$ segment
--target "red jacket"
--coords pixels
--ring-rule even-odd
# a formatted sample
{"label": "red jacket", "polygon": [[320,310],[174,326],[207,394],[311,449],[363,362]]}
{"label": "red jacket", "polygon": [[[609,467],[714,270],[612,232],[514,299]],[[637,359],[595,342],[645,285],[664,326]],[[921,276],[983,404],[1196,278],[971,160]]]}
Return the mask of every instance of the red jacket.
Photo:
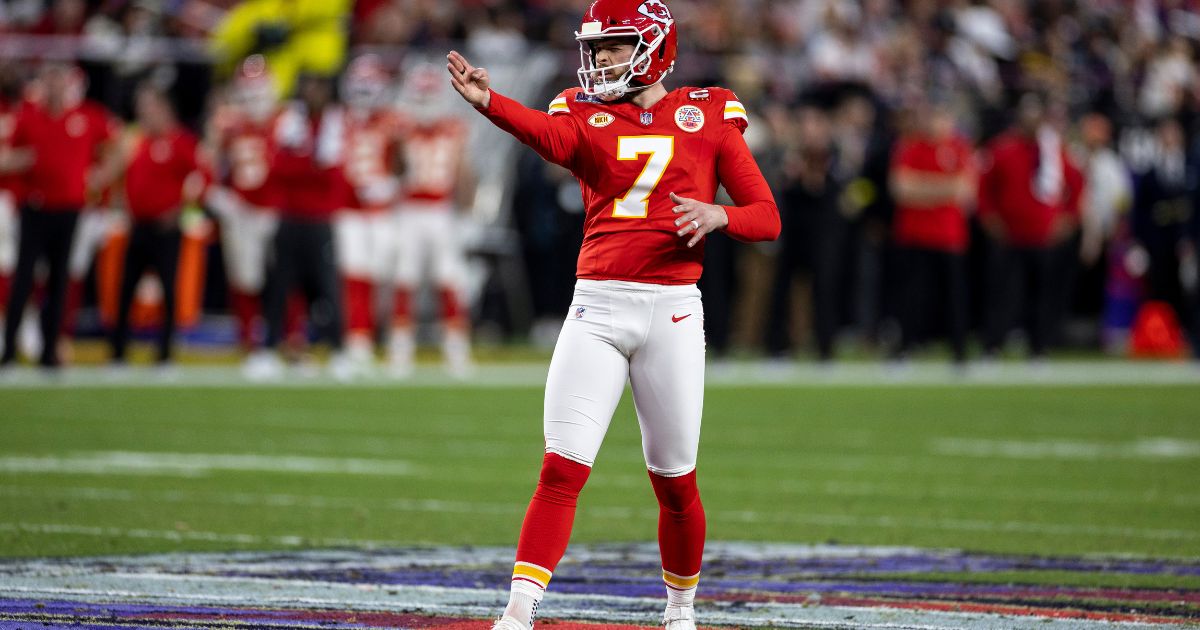
{"label": "red jacket", "polygon": [[[963,207],[956,203],[927,207],[909,207],[897,202],[893,228],[894,239],[900,245],[960,253],[967,249],[969,237],[966,215]],[[939,141],[922,138],[904,139],[896,146],[892,161],[891,172],[909,171],[923,174],[948,176],[968,174],[974,166],[971,146],[965,139],[958,136]]]}
{"label": "red jacket", "polygon": [[55,116],[40,106],[30,104],[22,108],[18,117],[12,139],[13,147],[32,149],[35,155],[34,165],[22,174],[22,192],[27,202],[46,210],[79,210],[85,205],[88,172],[96,157],[98,147],[115,135],[119,127],[117,121],[101,105],[86,101]]}
{"label": "red jacket", "polygon": [[184,187],[189,178],[203,177],[203,169],[198,154],[198,142],[195,136],[185,129],[179,127],[161,136],[143,136],[137,139],[125,176],[125,192],[129,213],[135,220],[146,221],[156,220],[179,210],[184,201]]}
{"label": "red jacket", "polygon": [[1063,162],[1063,189],[1060,198],[1050,204],[1038,199],[1034,192],[1034,181],[1037,173],[1040,154],[1038,140],[1010,131],[991,142],[985,154],[979,187],[978,210],[980,218],[998,217],[1006,229],[1009,243],[1021,247],[1046,247],[1053,244],[1054,228],[1060,216],[1078,217],[1084,186],[1084,177],[1064,150],[1060,155]]}
{"label": "red jacket", "polygon": [[338,210],[348,205],[350,191],[344,176],[343,163],[340,152],[336,152],[338,159],[322,163],[320,159],[321,147],[317,145],[328,140],[334,134],[341,140],[341,134],[322,133],[324,125],[334,124],[340,114],[331,109],[319,117],[307,116],[294,109],[284,114],[290,116],[303,116],[302,125],[307,125],[307,134],[301,142],[293,142],[286,139],[280,143],[273,159],[272,175],[276,178],[282,192],[282,215],[305,221],[328,222]]}

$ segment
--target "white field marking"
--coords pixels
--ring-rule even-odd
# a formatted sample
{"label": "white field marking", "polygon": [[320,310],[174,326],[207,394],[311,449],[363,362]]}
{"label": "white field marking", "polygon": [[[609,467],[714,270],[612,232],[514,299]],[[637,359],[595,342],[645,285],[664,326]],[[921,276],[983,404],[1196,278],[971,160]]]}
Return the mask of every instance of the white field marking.
{"label": "white field marking", "polygon": [[399,541],[388,541],[340,538],[312,538],[295,535],[265,536],[240,533],[225,533],[185,530],[155,530],[140,528],[124,528],[45,523],[0,523],[0,531],[20,533],[91,536],[112,538],[157,539],[179,542],[186,541],[196,541],[253,545],[273,544],[283,546],[339,546],[396,547],[406,543]]}
{"label": "white field marking", "polygon": [[[1047,523],[1016,521],[992,521],[976,519],[935,519],[915,517],[871,516],[801,512],[793,514],[747,510],[734,511],[714,510],[706,514],[708,520],[744,524],[776,524],[912,530],[916,529],[963,532],[1024,533],[1070,537],[1085,535],[1154,540],[1200,540],[1200,530],[1129,527],[1071,523]],[[254,536],[249,534],[225,534],[205,532],[87,527],[74,525],[19,522],[0,524],[0,529],[48,534],[73,534],[114,537],[159,538],[174,540],[218,540],[222,537],[235,537],[228,542],[253,543]],[[518,514],[521,506],[503,504],[480,504],[473,502],[419,501],[413,505],[404,507],[393,505],[393,509],[425,513],[454,513],[471,514],[488,508],[504,514]],[[658,510],[611,507],[598,507],[585,510],[589,516],[625,520],[632,518],[654,519]],[[280,545],[321,544],[315,540],[293,535],[285,535],[263,540],[277,540]],[[400,544],[396,542],[346,539],[339,542],[328,542],[324,545],[350,544],[377,545]]]}
{"label": "white field marking", "polygon": [[319,474],[341,474],[383,476],[413,476],[417,469],[408,462],[388,459],[330,458],[289,455],[245,454],[220,453],[214,454],[116,451],[83,451],[64,456],[0,456],[0,471],[11,473],[56,473],[106,475],[118,474],[159,476],[202,477],[218,471]]}
{"label": "white field marking", "polygon": [[[507,515],[522,512],[524,505],[416,498],[391,497],[384,499],[364,497],[337,497],[272,493],[169,491],[133,491],[116,488],[86,487],[36,487],[21,485],[0,485],[0,496],[20,499],[57,498],[94,501],[155,502],[218,504],[314,509],[375,509],[405,512],[451,512]],[[1040,488],[1021,490],[963,486],[955,487],[915,488],[908,484],[886,484],[842,481],[812,482],[797,481],[780,485],[777,491],[762,494],[783,495],[938,499],[1062,503],[1089,505],[1132,505],[1164,503],[1180,507],[1200,507],[1200,495],[1168,494],[1153,492],[1125,493],[1103,490],[1062,491]],[[617,518],[637,516],[638,511],[620,507],[603,507],[589,506],[589,513]],[[705,487],[728,484],[714,484],[711,480],[705,482]],[[645,479],[637,478],[638,486],[645,484]],[[641,514],[650,514],[652,510],[642,510]]]}
{"label": "white field marking", "polygon": [[1120,443],[1109,443],[1067,440],[1042,440],[1032,441],[956,438],[939,438],[932,441],[930,449],[934,454],[983,458],[1085,460],[1139,459],[1158,460],[1200,459],[1200,441],[1166,437],[1148,437]]}
{"label": "white field marking", "polygon": [[[845,362],[828,369],[808,363],[740,362],[712,362],[707,369],[706,382],[711,387],[896,387],[952,385],[956,387],[1025,386],[1173,385],[1200,384],[1200,367],[1194,364],[1162,362],[1158,363],[1103,360],[1053,361],[1044,369],[1031,369],[1027,363],[1013,361],[985,368],[975,366],[964,376],[957,374],[941,361],[916,362],[901,374],[878,362]],[[464,383],[435,369],[419,369],[413,378],[402,381],[371,377],[346,385],[325,377],[288,379],[279,383],[265,384],[246,381],[237,366],[181,366],[176,378],[162,379],[152,371],[135,369],[118,375],[103,367],[80,365],[50,379],[34,369],[13,369],[0,376],[0,389],[31,389],[73,387],[124,388],[230,388],[275,389],[324,387],[343,391],[356,388],[381,389],[436,388],[463,389]],[[549,359],[545,361],[479,365],[468,386],[473,388],[544,387]]]}

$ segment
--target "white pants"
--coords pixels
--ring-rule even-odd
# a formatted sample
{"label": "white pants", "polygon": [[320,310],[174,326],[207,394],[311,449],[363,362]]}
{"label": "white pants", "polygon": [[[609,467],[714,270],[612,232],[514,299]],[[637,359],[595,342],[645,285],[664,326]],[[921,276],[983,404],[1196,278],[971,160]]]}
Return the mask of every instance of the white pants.
{"label": "white pants", "polygon": [[278,215],[272,212],[242,206],[220,216],[222,247],[229,284],[238,291],[250,294],[256,294],[262,291],[265,285],[268,252],[278,227]]}
{"label": "white pants", "polygon": [[339,269],[344,276],[378,282],[389,281],[396,254],[392,232],[392,216],[390,212],[367,211],[344,211],[337,215],[334,222],[335,244]]}
{"label": "white pants", "polygon": [[19,238],[19,216],[13,195],[5,190],[0,190],[0,275],[8,275],[14,271],[17,258]]}
{"label": "white pants", "polygon": [[403,206],[394,214],[393,231],[397,249],[394,276],[396,284],[403,287],[416,287],[425,276],[425,266],[429,264],[429,277],[436,285],[460,290],[465,283],[466,267],[459,238],[459,228],[454,210],[449,206],[422,207],[418,206]]}
{"label": "white pants", "polygon": [[591,467],[594,462],[627,381],[631,384],[641,432],[645,462],[652,473],[667,477],[685,475],[696,467],[703,402],[705,367],[704,315],[700,292],[695,285],[673,286],[629,282],[578,280],[571,307],[555,348],[547,379],[544,408],[546,450]]}
{"label": "white pants", "polygon": [[83,280],[87,275],[97,252],[107,243],[115,228],[119,227],[122,216],[116,209],[94,207],[86,209],[80,214],[74,236],[69,261],[69,275],[72,280]]}

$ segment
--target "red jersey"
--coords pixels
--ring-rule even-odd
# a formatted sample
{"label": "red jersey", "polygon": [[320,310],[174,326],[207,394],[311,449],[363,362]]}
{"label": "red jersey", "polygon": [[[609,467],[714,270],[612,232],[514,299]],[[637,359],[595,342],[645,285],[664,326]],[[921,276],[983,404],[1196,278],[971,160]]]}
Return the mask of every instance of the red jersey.
{"label": "red jersey", "polygon": [[1084,184],[1083,175],[1073,164],[1066,151],[1062,151],[1063,169],[1063,190],[1059,202],[1047,204],[1034,194],[1034,182],[1040,158],[1040,150],[1037,140],[1014,133],[1007,133],[993,140],[985,158],[979,186],[978,211],[980,217],[998,216],[1005,226],[1011,243],[1023,247],[1044,247],[1051,244],[1055,222],[1061,214],[1078,217]]}
{"label": "red jersey", "polygon": [[461,157],[466,150],[467,128],[461,120],[454,118],[445,118],[426,123],[416,123],[408,127],[403,139],[403,152],[405,168],[402,189],[403,199],[409,202],[446,204],[453,201],[459,181],[459,170]]}
{"label": "red jersey", "polygon": [[178,210],[183,203],[185,182],[190,178],[199,177],[202,168],[198,153],[198,142],[195,136],[187,130],[178,127],[167,134],[160,136],[141,136],[137,138],[127,167],[125,178],[125,194],[130,215],[136,220],[147,221],[159,219]]}
{"label": "red jersey", "polygon": [[346,150],[344,170],[346,179],[353,192],[351,203],[354,208],[375,210],[390,209],[396,201],[397,192],[393,176],[393,158],[396,153],[400,134],[400,122],[398,116],[388,111],[376,111],[364,117],[348,114],[346,122]]}
{"label": "red jersey", "polygon": [[347,205],[349,191],[343,173],[344,149],[344,129],[334,129],[345,124],[342,110],[331,108],[319,116],[308,115],[297,108],[282,114],[291,120],[281,120],[276,129],[276,140],[292,132],[287,126],[298,126],[302,131],[302,136],[294,146],[286,146],[280,141],[272,165],[273,176],[277,176],[282,192],[282,210],[284,214],[297,219],[322,222],[330,220],[335,212]]}
{"label": "red jersey", "polygon": [[[897,203],[893,225],[893,232],[896,242],[901,245],[961,253],[967,250],[969,239],[968,224],[964,208],[958,203],[930,206],[912,207]],[[909,171],[924,175],[967,176],[972,169],[972,148],[966,139],[955,136],[942,140],[915,138],[900,141],[893,154],[891,172]]]}
{"label": "red jersey", "polygon": [[780,232],[780,219],[774,198],[741,134],[749,123],[744,109],[731,91],[719,88],[680,88],[672,91],[647,110],[629,102],[605,103],[572,87],[553,100],[548,113],[537,112],[492,91],[484,115],[550,161],[568,168],[580,181],[586,211],[584,239],[577,267],[578,279],[621,280],[680,286],[696,282],[702,273],[703,245],[687,248],[688,237],[678,237],[670,193],[711,204],[721,183],[737,205],[724,206],[730,221],[724,232],[743,241],[773,240]]}
{"label": "red jersey", "polygon": [[272,116],[262,123],[235,113],[222,118],[217,130],[218,138],[215,144],[223,166],[222,182],[239,195],[247,204],[258,208],[277,209],[282,205],[283,193],[271,169],[276,149],[274,139],[275,126],[278,116]]}
{"label": "red jersey", "polygon": [[114,137],[120,127],[117,120],[98,104],[88,101],[84,102],[57,115],[52,114],[41,106],[31,105],[23,108],[17,120],[13,138],[13,146],[31,148],[36,156],[33,166],[22,174],[22,183],[25,199],[28,203],[47,210],[80,210],[86,203],[86,178],[100,145]]}

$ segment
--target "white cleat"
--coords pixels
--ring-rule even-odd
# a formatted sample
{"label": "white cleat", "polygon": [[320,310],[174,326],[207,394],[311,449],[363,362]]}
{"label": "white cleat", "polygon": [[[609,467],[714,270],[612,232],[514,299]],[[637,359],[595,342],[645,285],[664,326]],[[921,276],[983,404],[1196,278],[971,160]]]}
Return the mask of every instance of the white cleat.
{"label": "white cleat", "polygon": [[686,607],[668,606],[664,613],[662,624],[664,630],[696,630],[696,626],[694,618],[694,608],[690,606]]}
{"label": "white cleat", "polygon": [[259,350],[248,356],[243,365],[242,372],[246,379],[255,382],[281,381],[285,374],[285,365],[276,352],[268,350]]}
{"label": "white cleat", "polygon": [[532,626],[533,625],[527,626],[515,618],[508,616],[503,616],[495,621],[492,627],[492,630],[531,630]]}
{"label": "white cleat", "polygon": [[340,352],[335,352],[330,358],[328,365],[328,370],[329,374],[335,381],[343,383],[350,382],[357,379],[362,373],[362,366],[349,356],[345,351]]}

